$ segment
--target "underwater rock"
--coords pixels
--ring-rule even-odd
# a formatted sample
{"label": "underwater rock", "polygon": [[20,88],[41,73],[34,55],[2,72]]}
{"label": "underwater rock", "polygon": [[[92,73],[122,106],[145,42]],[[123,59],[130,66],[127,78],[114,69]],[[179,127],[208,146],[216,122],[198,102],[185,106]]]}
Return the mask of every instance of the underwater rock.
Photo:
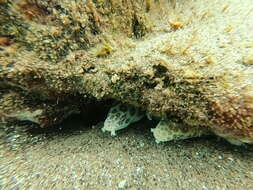
{"label": "underwater rock", "polygon": [[0,116],[4,122],[10,122],[18,120],[21,121],[29,121],[37,124],[42,127],[45,126],[50,126],[58,123],[69,116],[80,112],[77,105],[73,104],[68,104],[46,101],[34,99],[34,98],[27,95],[22,94],[22,92],[17,92],[11,91],[8,93],[1,94],[0,103]]}
{"label": "underwater rock", "polygon": [[[80,0],[75,1],[9,0],[0,0],[0,81],[1,117],[3,121],[9,118],[20,120],[27,119],[36,122],[42,126],[56,124],[72,112],[79,112],[86,103],[111,99],[140,108],[156,118],[172,118],[183,124],[193,127],[204,126],[214,133],[236,144],[241,143],[253,143],[253,81],[252,76],[253,40],[253,5],[251,0],[227,0],[221,1],[201,0],[191,1],[164,0],[154,1],[150,0],[102,1]],[[5,98],[10,94],[18,93],[17,100],[26,100],[24,104],[15,104],[15,98]],[[41,114],[47,122],[38,122]],[[9,110],[20,110],[21,115]]]}

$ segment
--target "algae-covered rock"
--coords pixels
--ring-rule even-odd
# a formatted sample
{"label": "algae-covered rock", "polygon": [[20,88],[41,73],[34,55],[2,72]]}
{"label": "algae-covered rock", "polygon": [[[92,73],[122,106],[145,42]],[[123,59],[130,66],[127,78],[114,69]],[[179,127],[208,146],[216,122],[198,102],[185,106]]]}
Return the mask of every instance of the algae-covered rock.
{"label": "algae-covered rock", "polygon": [[253,5],[251,0],[226,0],[222,1],[200,0],[193,1],[177,0],[170,1],[166,0],[106,1],[78,0],[74,1],[64,0],[57,1],[27,0],[0,0],[0,86],[1,116],[3,121],[27,119],[37,123],[42,126],[56,124],[73,112],[78,112],[92,102],[107,100],[114,100],[137,107],[159,119],[171,119],[191,127],[203,126],[216,134],[236,143],[253,143],[253,69],[252,65],[253,49]]}

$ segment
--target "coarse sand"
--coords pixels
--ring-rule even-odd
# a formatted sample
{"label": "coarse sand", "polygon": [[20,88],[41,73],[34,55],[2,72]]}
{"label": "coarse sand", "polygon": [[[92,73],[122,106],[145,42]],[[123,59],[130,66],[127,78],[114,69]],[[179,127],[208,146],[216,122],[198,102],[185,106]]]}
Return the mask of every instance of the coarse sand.
{"label": "coarse sand", "polygon": [[156,144],[154,139],[150,131],[151,124],[144,120],[128,128],[118,132],[117,137],[112,137],[108,134],[101,131],[101,125],[93,126],[87,124],[78,115],[67,120],[60,126],[48,129],[28,129],[22,126],[5,129],[1,127],[0,144],[0,189],[61,189],[133,189],[150,189],[154,190],[159,189],[184,189],[189,190],[196,189],[200,190],[243,189],[253,189],[253,154],[252,147],[241,147],[233,146],[220,139],[213,137],[209,137],[185,140],[185,141]]}

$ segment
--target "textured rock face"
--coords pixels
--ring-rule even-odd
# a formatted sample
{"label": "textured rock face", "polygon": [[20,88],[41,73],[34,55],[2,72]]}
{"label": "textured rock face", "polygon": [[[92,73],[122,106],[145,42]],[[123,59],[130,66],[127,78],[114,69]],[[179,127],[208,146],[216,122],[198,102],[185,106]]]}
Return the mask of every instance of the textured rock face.
{"label": "textured rock face", "polygon": [[150,114],[157,117],[166,118],[193,127],[202,126],[234,143],[244,142],[253,143],[253,42],[253,35],[251,31],[253,27],[253,5],[251,0],[240,1],[236,0],[214,1],[209,0],[185,1],[150,0],[142,1],[103,1],[79,0],[74,2],[65,0],[60,1],[20,0],[12,1],[0,0],[0,115],[3,121],[8,121],[13,119],[24,120],[30,120],[42,126],[58,123],[73,112],[79,112],[87,104],[97,101],[112,99],[138,107]]}

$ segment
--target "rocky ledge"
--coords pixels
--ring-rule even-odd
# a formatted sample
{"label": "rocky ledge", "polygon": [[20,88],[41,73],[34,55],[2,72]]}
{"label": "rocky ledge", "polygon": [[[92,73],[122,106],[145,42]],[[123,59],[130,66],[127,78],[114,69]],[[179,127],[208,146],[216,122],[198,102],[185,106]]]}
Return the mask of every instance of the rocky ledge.
{"label": "rocky ledge", "polygon": [[180,130],[189,134],[189,129],[197,129],[206,130],[224,138],[233,144],[253,143],[253,32],[253,5],[251,0],[226,0],[222,1],[200,0],[139,0],[135,1],[129,0],[122,1],[114,0],[78,0],[74,1],[62,0],[58,1],[54,0],[0,0],[0,115],[2,122],[7,123],[17,120],[26,120],[36,123],[42,127],[57,124],[73,113],[88,112],[92,106],[103,107],[105,103],[112,108],[116,102],[139,109],[150,117],[161,121],[159,126],[167,124],[177,131],[176,126],[187,126],[187,130]]}

